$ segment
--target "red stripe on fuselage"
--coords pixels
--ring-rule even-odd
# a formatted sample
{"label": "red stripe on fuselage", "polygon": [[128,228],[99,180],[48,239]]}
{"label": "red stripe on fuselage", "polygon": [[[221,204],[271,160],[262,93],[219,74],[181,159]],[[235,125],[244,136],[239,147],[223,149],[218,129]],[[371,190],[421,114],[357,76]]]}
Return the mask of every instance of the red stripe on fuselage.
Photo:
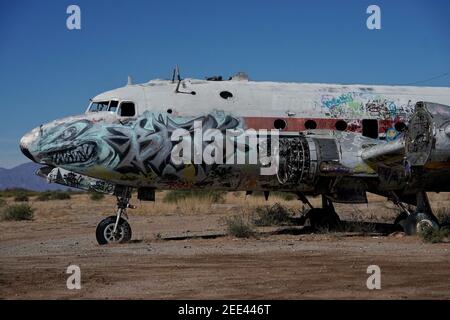
{"label": "red stripe on fuselage", "polygon": [[[281,131],[302,131],[306,130],[305,125],[306,121],[311,120],[316,123],[316,129],[327,129],[336,130],[336,124],[340,121],[345,121],[347,127],[345,131],[362,132],[362,119],[350,119],[328,118],[301,118],[285,117],[281,118],[273,117],[244,117],[246,129],[253,129],[257,130],[264,129],[270,130],[271,129],[275,129],[275,120],[284,120],[287,126]],[[385,133],[387,129],[392,128],[396,121],[392,120],[378,120],[378,133]]]}

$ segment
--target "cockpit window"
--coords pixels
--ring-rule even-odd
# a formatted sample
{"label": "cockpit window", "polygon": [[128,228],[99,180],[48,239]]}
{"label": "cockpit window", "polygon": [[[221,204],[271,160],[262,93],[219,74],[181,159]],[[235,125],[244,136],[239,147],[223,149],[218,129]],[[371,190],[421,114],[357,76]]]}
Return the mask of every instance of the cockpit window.
{"label": "cockpit window", "polygon": [[133,102],[122,102],[120,105],[119,115],[123,117],[131,117],[135,116],[135,106]]}
{"label": "cockpit window", "polygon": [[118,105],[118,101],[111,101],[109,107],[109,109],[108,110],[112,112],[116,112]]}
{"label": "cockpit window", "polygon": [[108,111],[108,109],[109,101],[100,101],[98,102],[92,102],[89,108],[89,112],[95,112],[104,111]]}
{"label": "cockpit window", "polygon": [[118,105],[118,101],[111,100],[113,101],[106,101],[92,102],[89,108],[89,112],[94,112],[107,111],[116,112]]}

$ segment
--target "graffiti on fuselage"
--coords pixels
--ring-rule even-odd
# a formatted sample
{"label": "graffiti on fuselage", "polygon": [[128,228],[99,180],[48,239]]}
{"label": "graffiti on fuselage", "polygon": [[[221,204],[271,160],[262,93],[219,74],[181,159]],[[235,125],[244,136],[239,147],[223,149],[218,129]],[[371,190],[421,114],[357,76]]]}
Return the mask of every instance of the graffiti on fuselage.
{"label": "graffiti on fuselage", "polygon": [[412,114],[414,107],[414,103],[410,100],[405,100],[389,98],[376,94],[360,92],[348,92],[338,95],[333,95],[329,93],[323,94],[321,97],[321,107],[326,115],[335,118],[360,118],[367,116],[383,120],[406,120],[410,114]]}
{"label": "graffiti on fuselage", "polygon": [[57,183],[69,187],[71,187],[87,191],[104,193],[111,194],[114,192],[114,184],[109,183],[109,182],[92,178],[79,174],[59,168],[54,168],[47,176],[47,180],[50,182]]}
{"label": "graffiti on fuselage", "polygon": [[[32,151],[41,162],[83,174],[99,176],[103,171],[105,180],[116,174],[123,180],[129,179],[131,181],[144,178],[151,180],[159,177],[167,180],[180,181],[192,180],[197,182],[207,177],[213,179],[224,178],[228,175],[235,174],[224,166],[220,168],[216,165],[194,164],[173,164],[171,157],[171,151],[178,142],[171,140],[172,133],[178,129],[183,129],[194,135],[194,123],[200,121],[203,129],[217,129],[225,135],[226,130],[233,129],[243,129],[243,120],[221,112],[217,112],[198,117],[178,117],[163,113],[145,112],[141,117],[124,121],[119,121],[112,123],[76,118],[72,121],[58,122],[45,128],[37,146]],[[237,148],[245,153],[247,146],[237,143]],[[67,177],[74,186],[78,183],[71,177]],[[203,148],[212,141],[202,141]]]}

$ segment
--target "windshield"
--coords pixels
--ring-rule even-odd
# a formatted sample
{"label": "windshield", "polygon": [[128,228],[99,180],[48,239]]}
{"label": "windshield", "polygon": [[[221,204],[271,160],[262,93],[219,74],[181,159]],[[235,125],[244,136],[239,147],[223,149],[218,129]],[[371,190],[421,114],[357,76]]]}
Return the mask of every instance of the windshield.
{"label": "windshield", "polygon": [[115,112],[117,108],[118,102],[119,101],[98,101],[96,102],[92,102],[89,108],[89,112],[109,111]]}

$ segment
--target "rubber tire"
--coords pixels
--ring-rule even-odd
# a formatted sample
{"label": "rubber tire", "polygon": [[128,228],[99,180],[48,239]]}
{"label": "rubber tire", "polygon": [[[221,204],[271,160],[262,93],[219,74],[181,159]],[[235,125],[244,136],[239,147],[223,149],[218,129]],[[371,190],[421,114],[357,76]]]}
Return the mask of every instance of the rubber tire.
{"label": "rubber tire", "polygon": [[309,210],[306,214],[306,220],[309,220],[310,227],[316,230],[320,228],[326,228],[330,230],[337,229],[340,225],[341,221],[339,217],[336,212],[326,210],[322,208],[314,208]]}
{"label": "rubber tire", "polygon": [[418,213],[414,213],[408,216],[405,221],[404,226],[404,230],[407,235],[413,235],[417,233],[418,224],[422,221],[424,221],[421,223],[426,223],[435,229],[439,229],[439,225],[432,216],[420,212]]}
{"label": "rubber tire", "polygon": [[401,231],[405,232],[405,227],[408,216],[409,216],[407,212],[403,211],[395,218],[394,225],[396,229],[396,231]]}
{"label": "rubber tire", "polygon": [[[116,220],[116,216],[110,216],[100,221],[101,222],[97,225],[96,232],[96,238],[99,245],[104,245],[110,243],[104,236],[104,231],[107,226],[111,224],[115,224]],[[132,232],[131,227],[128,222],[124,219],[120,218],[118,226],[118,228],[122,228],[122,232],[124,233],[124,237],[118,242],[116,243],[124,243],[130,241],[132,236]]]}

